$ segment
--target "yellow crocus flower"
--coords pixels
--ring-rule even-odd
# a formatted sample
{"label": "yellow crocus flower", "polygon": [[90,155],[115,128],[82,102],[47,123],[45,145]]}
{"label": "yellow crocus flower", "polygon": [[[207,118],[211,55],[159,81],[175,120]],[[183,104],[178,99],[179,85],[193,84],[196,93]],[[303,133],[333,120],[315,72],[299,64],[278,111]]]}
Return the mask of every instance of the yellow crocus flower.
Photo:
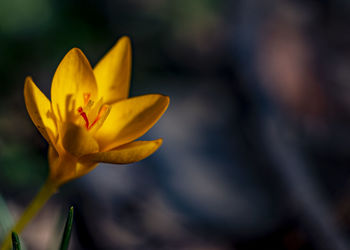
{"label": "yellow crocus flower", "polygon": [[[80,49],[74,48],[68,52],[59,65],[53,77],[51,89],[51,102],[38,88],[29,76],[25,81],[24,94],[26,106],[31,119],[42,135],[49,142],[49,151],[48,155],[50,170],[49,176],[45,184],[12,231],[20,232],[29,221],[49,198],[63,183],[84,175],[96,167],[99,162],[125,164],[140,161],[155,152],[162,145],[162,139],[151,141],[135,141],[149,130],[158,120],[168,107],[169,97],[158,94],[152,94],[128,98],[131,70],[131,45],[128,37],[122,37],[116,44],[97,64],[93,69],[85,56]],[[8,249],[8,240],[3,243],[3,249]]]}

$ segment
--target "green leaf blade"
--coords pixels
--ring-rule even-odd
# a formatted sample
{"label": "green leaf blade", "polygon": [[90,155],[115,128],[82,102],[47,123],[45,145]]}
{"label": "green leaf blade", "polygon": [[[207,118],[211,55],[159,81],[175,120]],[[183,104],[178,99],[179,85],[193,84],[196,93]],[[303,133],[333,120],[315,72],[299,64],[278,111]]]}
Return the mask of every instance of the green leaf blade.
{"label": "green leaf blade", "polygon": [[60,250],[67,250],[68,248],[71,235],[73,220],[74,211],[74,207],[72,205],[69,210],[68,216],[66,222],[64,231],[60,247]]}
{"label": "green leaf blade", "polygon": [[13,250],[21,250],[21,246],[20,243],[19,238],[16,232],[12,232],[12,240]]}

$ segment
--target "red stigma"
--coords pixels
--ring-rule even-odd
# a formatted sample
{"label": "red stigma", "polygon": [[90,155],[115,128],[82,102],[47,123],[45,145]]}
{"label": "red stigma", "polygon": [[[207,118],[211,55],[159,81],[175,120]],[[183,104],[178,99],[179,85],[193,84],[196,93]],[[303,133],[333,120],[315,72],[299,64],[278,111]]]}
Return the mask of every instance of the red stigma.
{"label": "red stigma", "polygon": [[85,112],[84,112],[82,107],[80,107],[79,106],[78,111],[83,118],[85,122],[85,126],[88,130],[89,128],[89,121],[87,116]]}

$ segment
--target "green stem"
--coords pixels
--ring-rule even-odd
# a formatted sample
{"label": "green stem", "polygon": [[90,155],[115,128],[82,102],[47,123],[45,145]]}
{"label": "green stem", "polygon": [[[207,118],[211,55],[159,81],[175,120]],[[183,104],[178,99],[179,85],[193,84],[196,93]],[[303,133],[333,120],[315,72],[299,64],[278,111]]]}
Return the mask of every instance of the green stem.
{"label": "green stem", "polygon": [[9,250],[11,245],[11,232],[15,232],[18,234],[22,233],[21,232],[32,218],[36,215],[39,211],[52,195],[56,192],[57,188],[57,186],[53,185],[51,181],[48,179],[42,187],[36,196],[29,205],[24,212],[21,217],[13,228],[11,229],[2,245],[1,250]]}

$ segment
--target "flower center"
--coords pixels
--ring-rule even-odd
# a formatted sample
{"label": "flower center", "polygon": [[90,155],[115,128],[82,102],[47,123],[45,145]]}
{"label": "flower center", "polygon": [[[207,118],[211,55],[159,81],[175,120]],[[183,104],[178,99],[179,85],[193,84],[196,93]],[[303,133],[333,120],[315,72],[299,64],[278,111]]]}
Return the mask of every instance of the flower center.
{"label": "flower center", "polygon": [[96,129],[100,127],[108,115],[109,113],[109,106],[107,105],[102,104],[102,99],[100,100],[94,105],[94,103],[90,98],[91,94],[89,93],[85,93],[83,94],[84,102],[84,107],[80,106],[77,110],[80,116],[81,117],[86,129],[89,130],[94,127]]}

